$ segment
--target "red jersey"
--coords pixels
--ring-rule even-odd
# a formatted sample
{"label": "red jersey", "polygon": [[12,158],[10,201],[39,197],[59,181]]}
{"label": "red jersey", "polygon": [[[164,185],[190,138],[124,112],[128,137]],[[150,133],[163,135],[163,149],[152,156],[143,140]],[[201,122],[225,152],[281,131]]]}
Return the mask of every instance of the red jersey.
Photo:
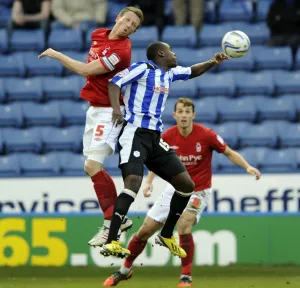
{"label": "red jersey", "polygon": [[163,140],[169,144],[175,151],[185,166],[195,185],[195,191],[200,191],[211,187],[212,169],[211,165],[213,149],[219,153],[223,153],[227,146],[223,139],[212,130],[202,125],[194,123],[192,131],[186,138],[181,135],[177,126],[173,126],[165,131],[162,136]]}
{"label": "red jersey", "polygon": [[[80,97],[89,101],[92,106],[107,107],[111,107],[111,106],[108,94],[108,82],[114,75],[130,66],[131,58],[131,43],[128,37],[123,39],[113,40],[108,39],[108,36],[111,30],[103,28],[94,30],[91,36],[92,44],[89,51],[87,63],[98,59],[104,67],[106,67],[109,72],[98,76],[88,76],[85,85],[81,90]],[[122,102],[120,94],[120,101]]]}

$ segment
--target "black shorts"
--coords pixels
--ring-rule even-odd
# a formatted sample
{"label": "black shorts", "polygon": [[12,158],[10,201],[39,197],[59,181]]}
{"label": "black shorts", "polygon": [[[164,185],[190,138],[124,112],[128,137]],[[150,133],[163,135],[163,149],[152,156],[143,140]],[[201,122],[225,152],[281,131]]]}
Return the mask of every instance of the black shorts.
{"label": "black shorts", "polygon": [[120,157],[119,166],[122,172],[124,178],[129,175],[133,175],[144,176],[144,165],[151,171],[169,183],[172,177],[186,171],[184,166],[177,155],[171,147],[161,139],[160,132],[152,130],[137,127],[126,121],[120,133],[118,143],[118,148],[120,152]]}

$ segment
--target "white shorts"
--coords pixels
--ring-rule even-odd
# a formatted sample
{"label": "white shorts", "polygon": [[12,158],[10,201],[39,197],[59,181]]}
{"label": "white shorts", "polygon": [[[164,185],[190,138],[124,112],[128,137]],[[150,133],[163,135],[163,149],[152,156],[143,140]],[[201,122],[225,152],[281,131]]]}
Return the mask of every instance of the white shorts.
{"label": "white shorts", "polygon": [[[86,114],[86,122],[85,129],[83,137],[83,153],[87,160],[88,159],[93,160],[103,164],[105,159],[110,155],[114,153],[116,144],[122,125],[113,126],[112,121],[112,113],[113,109],[110,107],[97,107],[91,106],[88,110]],[[125,107],[121,106],[122,113]]]}
{"label": "white shorts", "polygon": [[[169,213],[171,199],[175,191],[174,187],[172,185],[168,184],[165,190],[158,198],[147,214],[147,216],[153,219],[158,222],[164,223],[166,220]],[[196,192],[191,196],[186,208],[185,211],[193,211],[197,213],[195,225],[199,222],[203,210],[207,207],[212,190],[211,188]]]}

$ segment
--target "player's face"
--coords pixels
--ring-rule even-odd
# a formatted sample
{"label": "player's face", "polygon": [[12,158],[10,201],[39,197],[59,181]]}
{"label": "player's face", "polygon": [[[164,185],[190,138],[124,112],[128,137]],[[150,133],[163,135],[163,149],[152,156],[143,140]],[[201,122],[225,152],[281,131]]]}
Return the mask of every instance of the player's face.
{"label": "player's face", "polygon": [[178,103],[176,107],[176,111],[173,114],[174,117],[179,127],[184,129],[185,128],[191,127],[193,123],[193,119],[195,118],[195,112],[193,112],[193,110],[192,106],[184,106],[184,104],[182,103]]}
{"label": "player's face", "polygon": [[122,37],[126,37],[134,33],[137,29],[140,23],[140,19],[139,18],[135,13],[131,11],[127,11],[127,12],[122,15],[123,16],[118,16],[116,19],[116,23],[114,27],[114,28],[118,35]]}
{"label": "player's face", "polygon": [[177,58],[175,52],[173,52],[171,46],[166,43],[164,43],[163,53],[164,57],[164,60],[168,68],[173,68],[177,66]]}

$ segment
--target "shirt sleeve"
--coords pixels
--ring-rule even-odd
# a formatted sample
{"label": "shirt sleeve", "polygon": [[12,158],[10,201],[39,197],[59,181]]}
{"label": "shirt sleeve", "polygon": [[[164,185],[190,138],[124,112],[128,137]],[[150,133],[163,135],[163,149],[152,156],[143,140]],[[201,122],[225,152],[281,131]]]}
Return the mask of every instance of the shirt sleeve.
{"label": "shirt sleeve", "polygon": [[100,59],[101,64],[108,70],[110,71],[114,71],[116,68],[121,67],[127,67],[130,65],[130,61],[131,53],[130,49],[126,49],[122,50],[118,49],[119,50],[111,51],[110,55],[102,57]]}
{"label": "shirt sleeve", "polygon": [[115,84],[121,88],[142,78],[146,71],[147,67],[147,65],[143,62],[139,62],[132,64],[129,68],[118,73],[111,79],[108,81]]}
{"label": "shirt sleeve", "polygon": [[172,75],[172,82],[180,80],[184,80],[185,81],[189,79],[190,79],[191,73],[191,67],[186,67],[178,66],[176,67],[171,69]]}
{"label": "shirt sleeve", "polygon": [[223,138],[212,130],[210,130],[209,133],[210,146],[211,146],[213,150],[217,151],[219,153],[224,153],[225,150],[227,146],[226,142],[223,139]]}

